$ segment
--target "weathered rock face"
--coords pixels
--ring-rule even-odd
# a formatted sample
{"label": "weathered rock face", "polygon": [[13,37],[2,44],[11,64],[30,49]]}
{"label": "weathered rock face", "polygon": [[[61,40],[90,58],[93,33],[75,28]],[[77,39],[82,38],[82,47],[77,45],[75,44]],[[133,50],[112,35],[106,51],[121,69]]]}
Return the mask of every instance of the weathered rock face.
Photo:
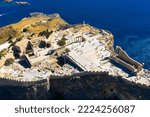
{"label": "weathered rock face", "polygon": [[93,100],[98,99],[150,99],[150,87],[143,86],[133,83],[127,81],[121,78],[117,77],[110,76],[106,73],[101,73],[101,75],[96,75],[92,74],[90,75],[74,76],[69,78],[69,77],[58,79],[60,78],[51,78],[50,82],[50,89],[48,92],[47,87],[47,82],[41,84],[37,84],[32,86],[25,87],[17,86],[19,87],[11,86],[1,86],[0,89],[0,99],[20,99],[18,100],[25,99],[52,99],[82,99],[80,100],[87,99]]}
{"label": "weathered rock face", "polygon": [[58,96],[64,97],[62,98],[64,99],[150,99],[150,91],[149,93],[150,87],[141,86],[137,84],[129,82],[123,79],[118,77],[114,77],[110,76],[106,73],[102,73],[101,75],[85,75],[81,77],[83,78],[73,78],[61,80],[52,80],[51,83],[51,91],[56,92],[57,92]]}

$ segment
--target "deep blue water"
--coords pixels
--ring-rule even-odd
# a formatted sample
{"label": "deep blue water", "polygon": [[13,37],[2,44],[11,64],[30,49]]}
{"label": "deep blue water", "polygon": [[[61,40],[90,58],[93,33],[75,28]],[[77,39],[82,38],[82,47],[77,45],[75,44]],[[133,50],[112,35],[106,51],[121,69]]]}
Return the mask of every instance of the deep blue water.
{"label": "deep blue water", "polygon": [[115,38],[115,45],[119,45],[124,49],[126,50],[129,55],[140,62],[146,63],[145,64],[145,68],[146,68],[150,69],[150,14],[150,0],[27,0],[32,4],[28,6],[18,6],[14,4],[8,4],[1,2],[4,0],[0,0],[0,14],[6,14],[0,17],[0,27],[12,23],[16,22],[25,17],[31,12],[36,12],[36,11],[50,14],[53,13],[59,13],[62,17],[64,19],[69,23],[71,24],[80,23],[84,20],[91,25],[96,26],[96,27],[106,29],[110,31],[114,34]]}

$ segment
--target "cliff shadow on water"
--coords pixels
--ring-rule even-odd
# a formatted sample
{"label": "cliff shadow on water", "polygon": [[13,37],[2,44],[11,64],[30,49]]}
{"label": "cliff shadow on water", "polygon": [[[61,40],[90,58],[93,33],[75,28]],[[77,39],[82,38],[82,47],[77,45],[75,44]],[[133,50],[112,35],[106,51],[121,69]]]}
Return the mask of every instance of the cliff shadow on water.
{"label": "cliff shadow on water", "polygon": [[[63,78],[58,76],[51,76],[50,81],[51,82],[47,82],[47,80],[46,80],[39,82],[34,83],[30,83],[30,85],[25,85],[21,83],[17,86],[18,85],[12,85],[12,83],[9,87],[9,84],[5,86],[3,85],[0,86],[0,99],[19,100],[33,100],[31,99],[38,100],[89,100],[109,100],[118,99],[116,100],[125,99],[133,100],[142,99],[146,100],[150,99],[150,87],[149,87],[131,82],[128,81],[120,77],[116,77],[108,75],[108,73],[94,73],[90,72],[92,73],[85,73],[77,74],[70,76],[64,76]],[[1,80],[1,85],[3,81],[4,82],[5,81]]]}

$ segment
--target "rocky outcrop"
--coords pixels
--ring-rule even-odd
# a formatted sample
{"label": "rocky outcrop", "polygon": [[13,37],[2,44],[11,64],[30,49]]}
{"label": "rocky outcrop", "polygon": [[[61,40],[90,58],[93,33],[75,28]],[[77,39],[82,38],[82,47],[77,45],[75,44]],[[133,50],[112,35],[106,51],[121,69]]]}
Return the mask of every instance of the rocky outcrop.
{"label": "rocky outcrop", "polygon": [[4,0],[4,2],[8,3],[13,2],[13,0]]}

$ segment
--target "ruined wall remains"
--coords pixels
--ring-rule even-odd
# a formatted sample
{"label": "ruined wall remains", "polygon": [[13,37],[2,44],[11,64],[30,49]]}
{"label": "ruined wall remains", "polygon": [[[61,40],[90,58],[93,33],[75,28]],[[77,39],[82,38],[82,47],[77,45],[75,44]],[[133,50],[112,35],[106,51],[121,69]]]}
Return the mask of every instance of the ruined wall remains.
{"label": "ruined wall remains", "polygon": [[136,72],[136,69],[134,67],[120,59],[115,56],[110,57],[113,59],[111,60],[113,60],[117,63],[124,67],[130,71],[134,73]]}
{"label": "ruined wall remains", "polygon": [[109,75],[105,72],[84,72],[80,73],[77,73],[72,75],[62,76],[51,76],[51,78],[38,81],[26,82],[17,81],[9,79],[1,78],[0,81],[0,99],[150,99],[150,87],[149,87],[142,85],[133,83],[135,82],[130,82],[120,77],[116,77]]}
{"label": "ruined wall remains", "polygon": [[22,60],[25,60],[27,64],[29,67],[30,69],[32,66],[30,59],[27,54],[23,54],[25,55],[22,55]]}
{"label": "ruined wall remains", "polygon": [[0,86],[11,86],[18,87],[16,86],[23,87],[28,87],[41,84],[46,83],[47,83],[47,79],[40,80],[36,81],[25,81],[15,80],[7,78],[0,78]]}
{"label": "ruined wall remains", "polygon": [[126,62],[132,65],[134,65],[135,68],[139,68],[137,67],[142,66],[142,64],[136,61],[130,57],[129,58],[128,54],[119,47],[118,48],[117,46],[116,51],[119,51],[118,57],[125,61]]}
{"label": "ruined wall remains", "polygon": [[47,79],[43,79],[35,81],[23,81],[15,79],[7,78],[3,77],[5,78],[0,78],[0,86],[14,86],[18,87],[16,86],[23,87],[28,87],[36,85],[45,84],[46,84],[50,85],[50,81],[53,80],[67,78],[67,79],[72,78],[83,77],[81,76],[94,74],[96,75],[100,75],[102,73],[107,73],[105,72],[96,72],[92,71],[94,72],[84,72],[76,73],[72,75],[63,75],[65,76],[53,75],[51,76]]}
{"label": "ruined wall remains", "polygon": [[78,43],[83,42],[83,40],[84,38],[80,36],[77,37],[73,39],[70,39],[66,40],[66,45],[69,45],[73,43],[77,43],[80,42]]}
{"label": "ruined wall remains", "polygon": [[143,68],[143,65],[140,63],[136,61],[130,57],[128,55],[125,51],[120,48],[122,47],[117,46],[115,51],[116,53],[111,57],[112,59],[113,60],[119,64],[123,66],[132,72],[136,73],[140,72]]}

